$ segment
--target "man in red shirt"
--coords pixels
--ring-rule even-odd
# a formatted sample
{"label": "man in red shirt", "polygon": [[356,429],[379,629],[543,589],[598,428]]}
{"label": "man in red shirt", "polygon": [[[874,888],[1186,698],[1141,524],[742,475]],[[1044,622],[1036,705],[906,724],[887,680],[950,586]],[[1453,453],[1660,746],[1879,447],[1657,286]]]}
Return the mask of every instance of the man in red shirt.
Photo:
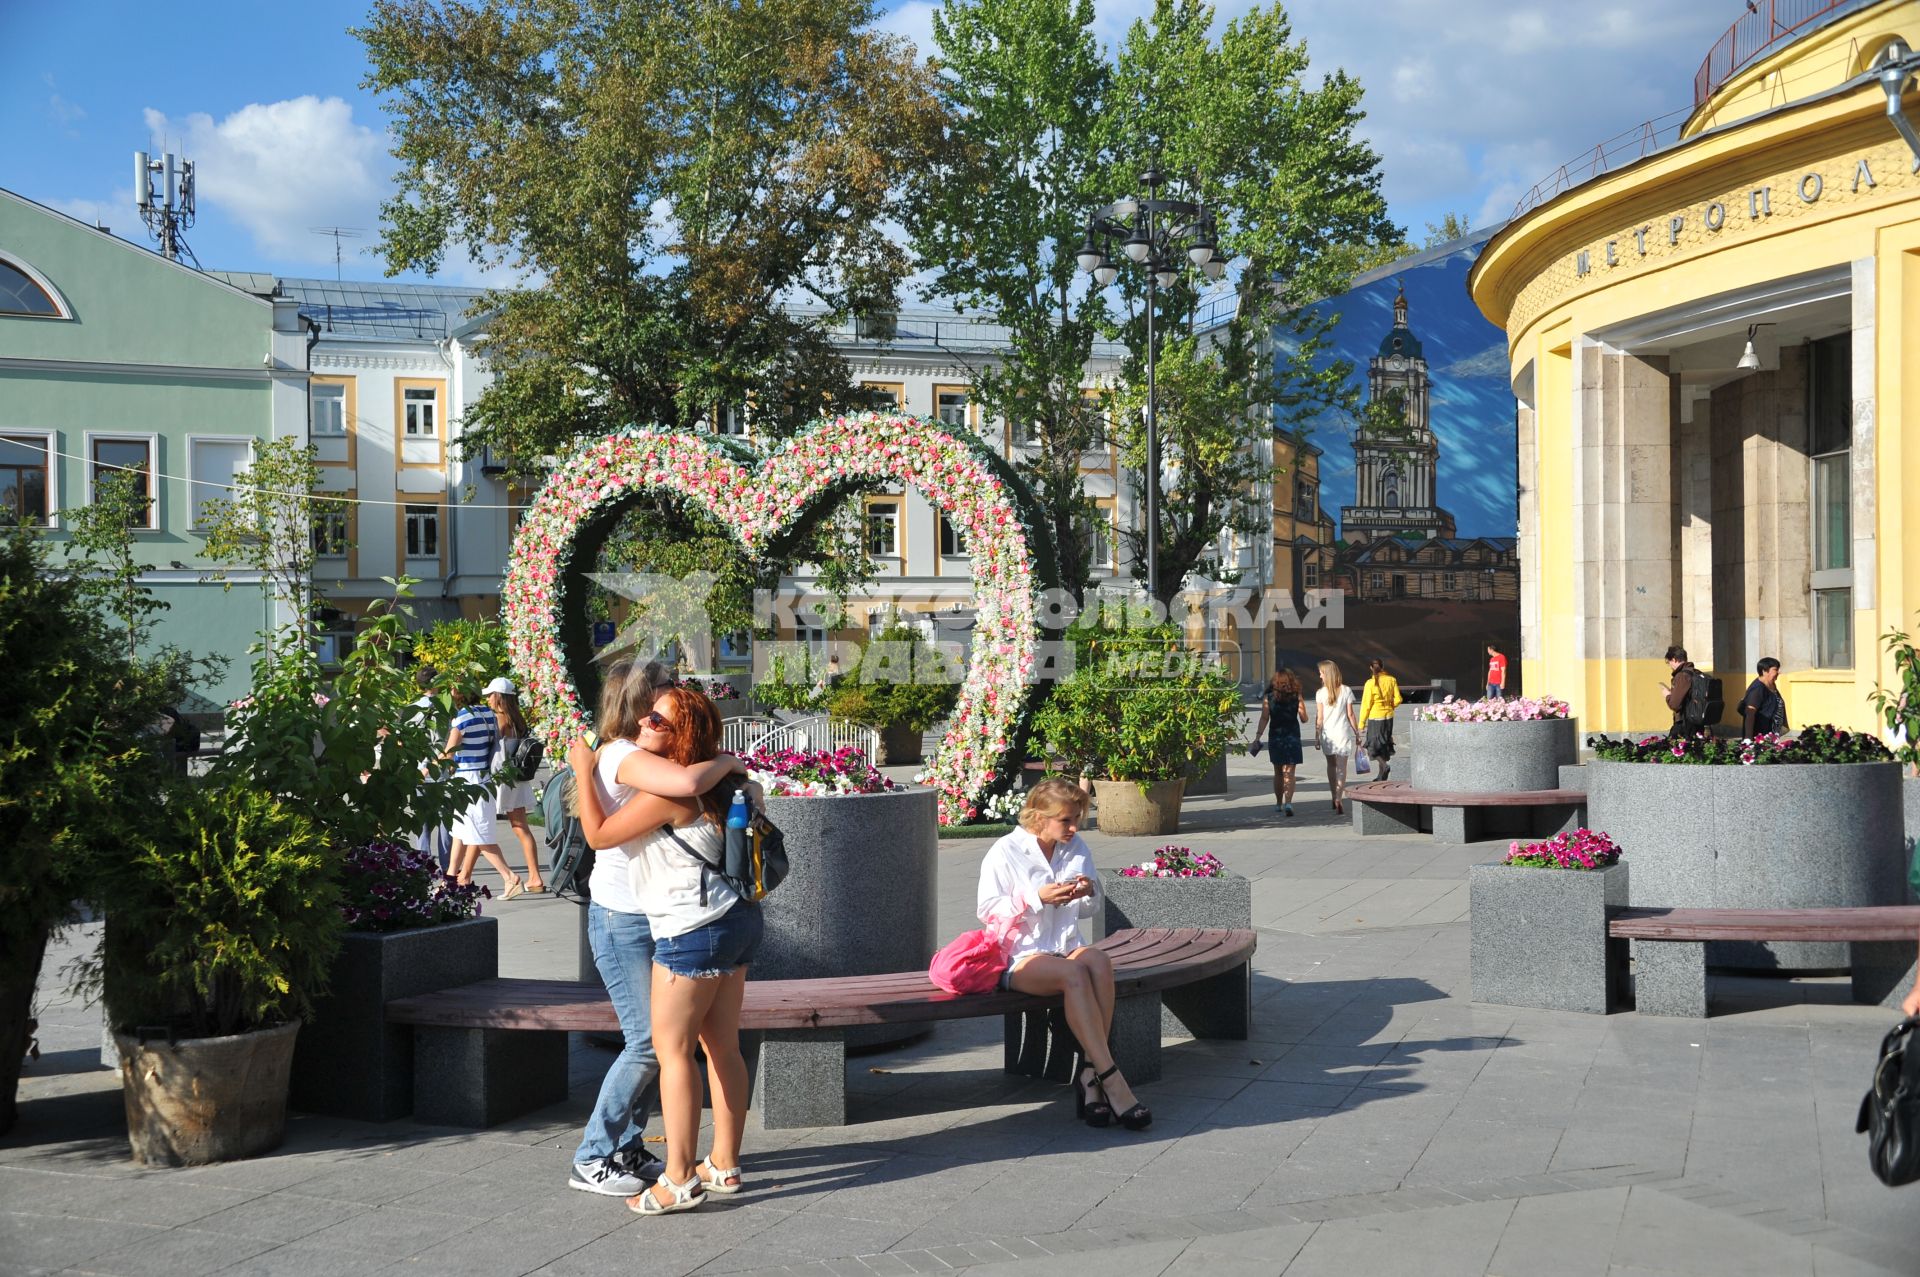
{"label": "man in red shirt", "polygon": [[1502,697],[1506,682],[1507,659],[1493,642],[1486,645],[1488,660],[1486,696],[1490,699],[1497,699]]}

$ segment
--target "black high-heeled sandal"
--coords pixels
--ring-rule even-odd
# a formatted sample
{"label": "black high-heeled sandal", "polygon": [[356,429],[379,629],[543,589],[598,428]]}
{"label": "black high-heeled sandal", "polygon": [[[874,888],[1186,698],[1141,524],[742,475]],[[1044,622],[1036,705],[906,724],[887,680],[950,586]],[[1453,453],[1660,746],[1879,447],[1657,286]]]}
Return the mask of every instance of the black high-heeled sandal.
{"label": "black high-heeled sandal", "polygon": [[1111,1105],[1103,1099],[1093,1100],[1091,1092],[1099,1087],[1097,1077],[1087,1083],[1081,1080],[1086,1074],[1094,1072],[1093,1065],[1083,1065],[1076,1076],[1074,1084],[1076,1099],[1075,1117],[1094,1127],[1104,1127],[1110,1124],[1114,1116]]}
{"label": "black high-heeled sandal", "polygon": [[1103,1100],[1108,1100],[1106,1107],[1111,1115],[1121,1126],[1130,1131],[1145,1130],[1152,1122],[1152,1111],[1138,1101],[1123,1113],[1115,1112],[1104,1088],[1104,1080],[1119,1071],[1117,1063],[1106,1071],[1096,1074],[1095,1081]]}

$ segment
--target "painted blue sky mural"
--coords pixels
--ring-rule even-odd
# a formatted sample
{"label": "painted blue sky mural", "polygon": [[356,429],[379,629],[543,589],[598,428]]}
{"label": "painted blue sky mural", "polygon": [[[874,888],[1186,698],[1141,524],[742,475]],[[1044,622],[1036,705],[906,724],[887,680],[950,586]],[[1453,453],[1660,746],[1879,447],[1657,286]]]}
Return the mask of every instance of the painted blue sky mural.
{"label": "painted blue sky mural", "polygon": [[[1322,304],[1343,314],[1332,338],[1336,355],[1355,364],[1354,381],[1365,398],[1368,362],[1393,324],[1393,300],[1402,285],[1409,301],[1409,328],[1423,344],[1431,381],[1430,419],[1439,442],[1438,504],[1453,513],[1459,536],[1515,536],[1517,521],[1515,403],[1508,383],[1505,337],[1475,307],[1465,286],[1469,267],[1491,232],[1479,232],[1450,246],[1451,251],[1428,250],[1361,277],[1354,288]],[[1325,451],[1321,461],[1321,501],[1330,514],[1355,503],[1353,421],[1327,414],[1313,423],[1310,438]]]}

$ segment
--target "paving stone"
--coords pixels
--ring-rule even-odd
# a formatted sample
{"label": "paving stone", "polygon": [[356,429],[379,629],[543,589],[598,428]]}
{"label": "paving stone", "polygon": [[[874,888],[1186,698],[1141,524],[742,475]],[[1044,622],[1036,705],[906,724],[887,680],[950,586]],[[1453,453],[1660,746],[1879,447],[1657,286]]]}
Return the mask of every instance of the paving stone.
{"label": "paving stone", "polygon": [[263,1196],[201,1218],[194,1226],[200,1229],[275,1243],[292,1242],[366,1212],[369,1208],[361,1204],[300,1196],[288,1193],[276,1193]]}
{"label": "paving stone", "polygon": [[401,1261],[395,1256],[311,1246],[303,1242],[295,1242],[258,1253],[234,1265],[219,1270],[222,1277],[314,1277],[318,1273],[329,1277],[361,1277],[394,1269]]}
{"label": "paving stone", "polygon": [[200,1277],[275,1247],[276,1242],[183,1228],[176,1228],[91,1257],[84,1262],[88,1272],[122,1277]]}
{"label": "paving stone", "polygon": [[1290,1277],[1350,1277],[1354,1274],[1389,1271],[1416,1254],[1421,1277],[1448,1277],[1453,1274],[1484,1274],[1513,1210],[1512,1202],[1488,1202],[1419,1212],[1330,1221],[1315,1231],[1286,1270]]}
{"label": "paving stone", "polygon": [[1630,1190],[1617,1187],[1518,1199],[1487,1270],[1491,1273],[1520,1275],[1553,1273],[1558,1277],[1604,1277]]}
{"label": "paving stone", "polygon": [[165,1229],[133,1223],[8,1212],[0,1213],[0,1256],[8,1263],[49,1271],[85,1262],[97,1255],[164,1236]]}

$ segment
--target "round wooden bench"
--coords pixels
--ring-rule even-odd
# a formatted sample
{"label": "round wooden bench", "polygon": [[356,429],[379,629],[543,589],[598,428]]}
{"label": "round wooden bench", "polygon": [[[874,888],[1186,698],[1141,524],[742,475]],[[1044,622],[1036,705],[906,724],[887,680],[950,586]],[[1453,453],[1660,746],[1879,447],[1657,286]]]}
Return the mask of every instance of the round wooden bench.
{"label": "round wooden bench", "polygon": [[1477,840],[1487,832],[1483,813],[1508,809],[1526,809],[1533,813],[1522,832],[1530,836],[1542,836],[1578,827],[1584,820],[1587,795],[1580,790],[1562,789],[1478,793],[1420,790],[1405,781],[1376,781],[1346,786],[1345,797],[1353,803],[1353,829],[1362,836],[1430,831],[1436,842],[1463,843]]}

